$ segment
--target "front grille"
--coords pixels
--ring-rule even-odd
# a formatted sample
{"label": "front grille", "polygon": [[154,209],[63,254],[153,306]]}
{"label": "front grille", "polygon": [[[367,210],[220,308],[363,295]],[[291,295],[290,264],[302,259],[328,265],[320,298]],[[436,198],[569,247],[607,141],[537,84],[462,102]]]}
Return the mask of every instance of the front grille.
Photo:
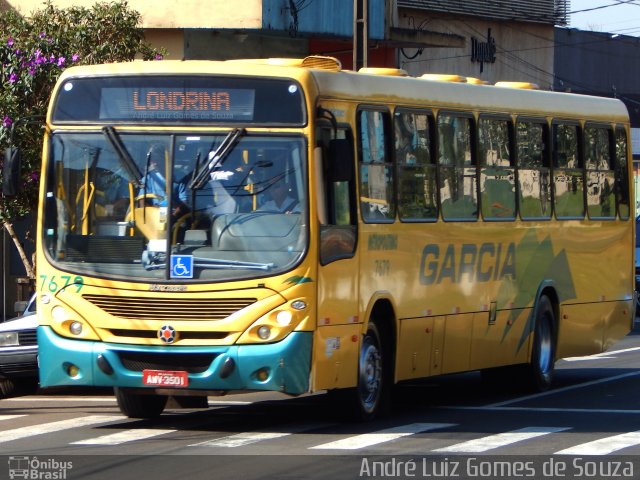
{"label": "front grille", "polygon": [[158,354],[154,353],[134,352],[119,352],[118,356],[121,362],[126,369],[140,372],[146,369],[175,371],[176,370],[186,371],[189,373],[201,373],[207,370],[217,355],[218,354],[184,354],[164,353]]}
{"label": "front grille", "polygon": [[116,296],[94,295],[87,294],[82,297],[109,314],[117,317],[135,320],[221,320],[254,303],[257,299],[251,298],[210,299],[178,298],[154,298],[127,296]]}
{"label": "front grille", "polygon": [[[226,338],[229,334],[228,332],[195,331],[178,331],[178,339],[218,340]],[[110,331],[113,336],[121,337],[142,338],[158,338],[158,331],[125,329],[111,329]]]}
{"label": "front grille", "polygon": [[31,330],[26,330],[18,332],[19,340],[19,344],[22,346],[30,346],[37,345],[37,334],[35,329]]}

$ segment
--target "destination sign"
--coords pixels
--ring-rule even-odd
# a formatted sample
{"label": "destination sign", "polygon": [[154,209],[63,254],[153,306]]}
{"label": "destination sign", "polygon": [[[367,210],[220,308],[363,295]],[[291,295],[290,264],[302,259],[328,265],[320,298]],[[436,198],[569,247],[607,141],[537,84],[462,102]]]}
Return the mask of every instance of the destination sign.
{"label": "destination sign", "polygon": [[55,123],[89,123],[100,124],[127,123],[162,124],[166,123],[181,124],[207,123],[214,124],[232,123],[241,124],[290,125],[301,126],[306,123],[306,109],[302,90],[298,83],[290,79],[238,76],[216,76],[212,75],[174,76],[141,75],[137,76],[104,76],[73,78],[67,79],[57,91],[51,119]]}
{"label": "destination sign", "polygon": [[200,88],[185,90],[178,90],[170,88],[101,88],[100,119],[155,119],[180,120],[189,119],[240,120],[253,121],[255,91],[246,89],[228,89],[224,90]]}

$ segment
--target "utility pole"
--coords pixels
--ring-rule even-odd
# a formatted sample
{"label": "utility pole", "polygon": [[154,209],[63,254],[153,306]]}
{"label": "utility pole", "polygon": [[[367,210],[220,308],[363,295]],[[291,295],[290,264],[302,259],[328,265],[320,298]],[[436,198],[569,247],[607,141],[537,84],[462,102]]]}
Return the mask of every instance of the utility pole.
{"label": "utility pole", "polygon": [[367,58],[368,46],[368,0],[354,0],[354,15],[353,38],[353,69],[356,71],[363,67],[366,67],[368,62]]}

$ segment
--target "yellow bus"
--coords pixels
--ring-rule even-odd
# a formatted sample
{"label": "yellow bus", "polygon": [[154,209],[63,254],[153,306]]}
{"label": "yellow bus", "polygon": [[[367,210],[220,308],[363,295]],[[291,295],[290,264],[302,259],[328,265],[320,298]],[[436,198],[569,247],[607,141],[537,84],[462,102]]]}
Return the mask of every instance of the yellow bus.
{"label": "yellow bus", "polygon": [[340,400],[337,409],[370,420],[388,407],[392,386],[408,380],[479,369],[493,377],[504,371],[538,391],[550,388],[556,359],[604,351],[630,330],[634,316],[634,224],[631,212],[629,119],[624,105],[618,100],[543,91],[530,84],[510,82],[490,85],[453,75],[410,77],[402,70],[373,68],[345,72],[333,58],[137,62],[68,68],[53,93],[46,121],[38,222],[37,276],[41,386],[113,386],[121,411],[130,418],[160,416],[169,396],[202,406],[206,396],[241,391],[275,391],[293,395],[327,390]]}

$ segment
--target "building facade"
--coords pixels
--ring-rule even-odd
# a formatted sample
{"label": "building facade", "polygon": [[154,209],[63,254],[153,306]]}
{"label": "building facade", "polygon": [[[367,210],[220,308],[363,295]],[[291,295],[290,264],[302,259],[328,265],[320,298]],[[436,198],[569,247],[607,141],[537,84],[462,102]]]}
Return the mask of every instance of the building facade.
{"label": "building facade", "polygon": [[[299,57],[311,54],[338,56],[345,68],[354,68],[354,18],[359,17],[367,28],[366,66],[402,67],[413,75],[425,73],[453,73],[480,78],[492,83],[501,80],[517,80],[534,82],[545,88],[552,86],[554,24],[566,24],[568,0],[513,1],[493,0],[474,0],[462,2],[458,0],[293,0],[180,0],[179,5],[173,0],[129,0],[129,6],[140,13],[146,37],[152,44],[166,48],[170,59],[215,59],[269,57]],[[43,6],[41,0],[0,0],[0,8],[11,8],[25,15]],[[89,6],[96,0],[51,0],[56,7]],[[358,6],[366,12],[358,16]]]}

